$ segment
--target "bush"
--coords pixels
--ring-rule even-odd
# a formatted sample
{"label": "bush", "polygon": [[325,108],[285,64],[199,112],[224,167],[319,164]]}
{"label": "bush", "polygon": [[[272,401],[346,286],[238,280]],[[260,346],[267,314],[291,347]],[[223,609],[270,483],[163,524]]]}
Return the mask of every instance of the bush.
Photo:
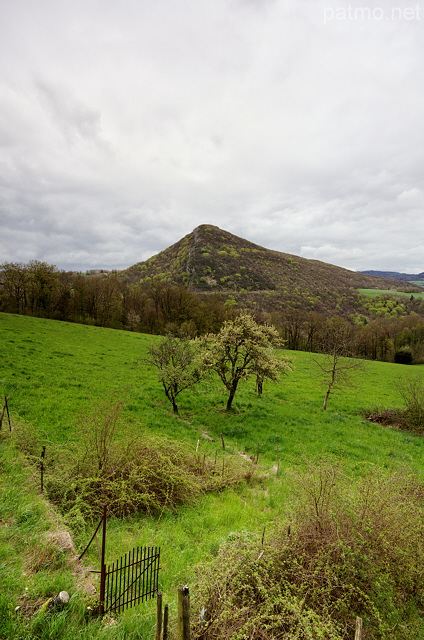
{"label": "bush", "polygon": [[365,477],[356,491],[352,491],[352,483],[335,467],[310,467],[308,474],[296,477],[297,498],[290,523],[278,523],[266,542],[253,535],[225,543],[214,563],[203,567],[198,587],[198,607],[205,607],[204,620],[194,625],[194,636],[210,640],[242,639],[247,638],[266,640],[279,637],[283,640],[342,640],[354,637],[355,616],[363,617],[367,640],[386,638],[404,640],[409,620],[413,626],[420,616],[416,613],[424,599],[423,488],[407,476],[400,475],[383,477],[375,475]]}
{"label": "bush", "polygon": [[[44,466],[44,487],[46,495],[59,509],[73,530],[83,528],[86,520],[102,513],[103,505],[107,504],[109,513],[121,517],[140,511],[155,512],[168,508],[173,509],[179,504],[188,502],[205,492],[224,488],[252,478],[254,468],[251,462],[237,456],[225,455],[224,459],[199,454],[189,445],[176,442],[165,437],[145,435],[135,440],[117,440],[116,434],[120,425],[121,403],[112,398],[95,407],[92,414],[80,418],[80,427],[86,437],[83,444],[72,443],[70,449],[49,444],[48,453]],[[41,440],[29,425],[24,424],[13,433],[13,441],[31,463],[35,474],[40,465]]]}
{"label": "bush", "polygon": [[204,492],[222,488],[252,477],[253,465],[237,457],[226,457],[223,472],[223,462],[215,463],[214,459],[200,456],[188,445],[181,444],[163,437],[144,436],[136,441],[116,444],[108,448],[108,455],[99,470],[97,452],[83,458],[78,457],[71,461],[67,457],[50,472],[45,484],[47,497],[58,506],[62,513],[69,515],[70,520],[85,518],[101,514],[103,504],[107,504],[109,513],[121,517],[138,511],[155,512],[190,501]]}
{"label": "bush", "polygon": [[401,379],[398,384],[398,390],[405,404],[405,409],[403,413],[407,426],[411,430],[419,432],[424,432],[424,382],[422,378],[417,376],[416,378]]}
{"label": "bush", "polygon": [[395,364],[396,363],[403,364],[412,364],[413,360],[413,353],[411,347],[407,346],[405,346],[400,348],[395,352],[394,359]]}

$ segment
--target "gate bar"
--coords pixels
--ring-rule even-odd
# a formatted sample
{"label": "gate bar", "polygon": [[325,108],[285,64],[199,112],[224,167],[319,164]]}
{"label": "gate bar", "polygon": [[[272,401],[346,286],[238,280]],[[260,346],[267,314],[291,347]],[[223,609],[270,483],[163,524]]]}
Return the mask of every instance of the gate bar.
{"label": "gate bar", "polygon": [[106,537],[107,506],[105,504],[103,507],[103,515],[102,522],[103,520],[102,535],[101,560],[100,590],[100,607],[99,609],[100,615],[104,615],[105,603],[105,593],[106,571],[105,559]]}

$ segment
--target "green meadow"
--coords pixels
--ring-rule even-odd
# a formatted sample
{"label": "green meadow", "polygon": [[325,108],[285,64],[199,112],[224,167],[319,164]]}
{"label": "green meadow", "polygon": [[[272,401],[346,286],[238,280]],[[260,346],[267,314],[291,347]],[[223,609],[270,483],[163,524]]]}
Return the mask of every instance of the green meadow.
{"label": "green meadow", "polygon": [[[358,292],[362,295],[370,297],[381,296],[381,295],[396,296],[405,297],[410,298],[412,294],[414,298],[419,299],[424,299],[424,292],[414,292],[413,294],[399,291],[388,290],[378,289],[358,289]],[[417,286],[422,286],[422,281],[417,281],[411,283],[419,285]]]}
{"label": "green meadow", "polygon": [[[161,589],[170,607],[170,617],[176,619],[176,586],[196,581],[196,565],[215,557],[222,543],[240,532],[260,533],[288,511],[290,470],[303,468],[309,459],[337,461],[354,480],[373,468],[396,471],[409,470],[423,480],[424,440],[416,435],[370,423],[363,415],[367,410],[403,407],[397,388],[401,378],[424,374],[423,366],[398,365],[379,362],[364,362],[364,370],[355,372],[354,385],[331,393],[327,411],[321,410],[325,390],[309,353],[285,352],[292,360],[293,371],[276,382],[265,383],[263,397],[256,396],[253,381],[247,381],[238,389],[232,413],[225,413],[226,394],[215,377],[180,395],[180,416],[175,416],[152,367],[145,363],[149,347],[161,339],[155,336],[0,313],[0,397],[7,396],[13,429],[21,429],[46,448],[46,463],[54,447],[67,451],[87,437],[84,417],[106,398],[116,398],[123,403],[117,439],[163,435],[188,444],[200,455],[221,457],[246,453],[257,459],[252,482],[199,497],[191,504],[152,515],[138,514],[123,519],[113,518],[108,522],[107,559],[109,563],[136,545],[159,545],[161,549]],[[30,465],[10,447],[7,421],[3,422],[1,457],[0,563],[5,577],[1,603],[3,618],[0,637],[123,638],[153,637],[154,603],[147,603],[124,613],[110,627],[95,619],[82,627],[79,622],[90,596],[82,596],[82,580],[70,569],[63,554],[33,563],[36,569],[26,571],[30,546],[36,549],[47,530],[67,528],[68,524],[40,495],[38,468]],[[71,614],[57,617],[34,635],[34,622],[14,611],[27,597],[36,604],[64,589],[71,593]],[[79,523],[71,532],[78,553],[85,547],[97,522]],[[84,560],[85,567],[98,568],[97,550],[93,544]]]}

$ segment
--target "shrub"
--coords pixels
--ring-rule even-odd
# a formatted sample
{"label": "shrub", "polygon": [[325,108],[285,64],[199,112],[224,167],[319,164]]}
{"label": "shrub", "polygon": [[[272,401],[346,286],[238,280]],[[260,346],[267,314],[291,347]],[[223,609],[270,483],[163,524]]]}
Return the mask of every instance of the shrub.
{"label": "shrub", "polygon": [[419,432],[424,432],[424,382],[422,378],[417,376],[418,377],[401,379],[398,384],[398,391],[402,398],[405,404],[405,409],[403,415],[409,429],[418,431]]}
{"label": "shrub", "polygon": [[352,491],[352,484],[338,468],[310,466],[308,473],[296,477],[297,498],[290,523],[279,523],[265,542],[258,536],[247,536],[225,543],[214,563],[203,567],[198,587],[198,607],[204,607],[204,619],[194,625],[194,636],[208,640],[241,639],[248,638],[266,640],[273,638],[307,640],[343,640],[354,636],[355,616],[363,617],[367,640],[381,638],[404,639],[409,620],[413,626],[419,617],[415,612],[422,605],[424,595],[423,488],[407,475],[383,476],[371,474],[363,479],[356,491]]}
{"label": "shrub", "polygon": [[116,444],[108,449],[107,459],[99,470],[96,452],[91,456],[62,459],[59,465],[51,471],[45,485],[47,495],[71,521],[101,514],[104,502],[108,505],[109,513],[122,517],[138,511],[155,512],[190,501],[204,492],[222,488],[252,477],[252,464],[236,457],[226,457],[222,474],[223,463],[201,457],[188,445],[181,444],[163,437],[144,436],[136,441]]}
{"label": "shrub", "polygon": [[[98,405],[90,414],[80,418],[80,427],[85,435],[85,441],[79,445],[72,443],[71,448],[49,444],[47,457],[45,461],[44,487],[46,495],[59,509],[74,530],[83,527],[86,520],[102,513],[103,504],[107,504],[109,513],[121,517],[140,511],[155,512],[168,508],[173,509],[179,504],[188,502],[205,492],[224,488],[251,478],[253,474],[253,464],[239,456],[225,454],[225,458],[208,457],[204,454],[200,455],[188,444],[182,444],[162,436],[154,436],[146,434],[134,440],[116,438],[117,430],[123,426],[120,422],[121,403],[113,397]],[[40,464],[41,443],[38,436],[29,425],[24,424],[12,434],[15,446],[24,452],[35,473]]]}
{"label": "shrub", "polygon": [[413,359],[413,355],[411,347],[407,346],[406,346],[399,348],[395,353],[394,358],[394,362],[400,364],[412,364]]}

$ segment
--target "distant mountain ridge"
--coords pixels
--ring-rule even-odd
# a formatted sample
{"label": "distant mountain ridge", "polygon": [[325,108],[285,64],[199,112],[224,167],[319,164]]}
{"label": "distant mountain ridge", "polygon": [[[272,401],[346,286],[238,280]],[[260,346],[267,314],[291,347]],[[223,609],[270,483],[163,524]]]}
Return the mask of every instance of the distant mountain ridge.
{"label": "distant mountain ridge", "polygon": [[394,279],[404,281],[410,282],[424,280],[424,272],[417,274],[412,274],[396,272],[386,271],[367,270],[365,271],[360,271],[359,273],[376,277],[381,277]]}
{"label": "distant mountain ridge", "polygon": [[[326,263],[268,249],[212,225],[203,224],[171,246],[145,261],[136,264],[121,272],[120,276],[128,283],[137,283],[155,280],[186,287],[198,293],[217,292],[237,298],[245,305],[258,309],[277,309],[288,305],[294,308],[306,308],[318,310],[352,310],[357,306],[359,298],[356,289],[365,288],[383,289],[382,278],[364,274]],[[397,290],[420,291],[419,287],[386,277],[383,288]]]}

